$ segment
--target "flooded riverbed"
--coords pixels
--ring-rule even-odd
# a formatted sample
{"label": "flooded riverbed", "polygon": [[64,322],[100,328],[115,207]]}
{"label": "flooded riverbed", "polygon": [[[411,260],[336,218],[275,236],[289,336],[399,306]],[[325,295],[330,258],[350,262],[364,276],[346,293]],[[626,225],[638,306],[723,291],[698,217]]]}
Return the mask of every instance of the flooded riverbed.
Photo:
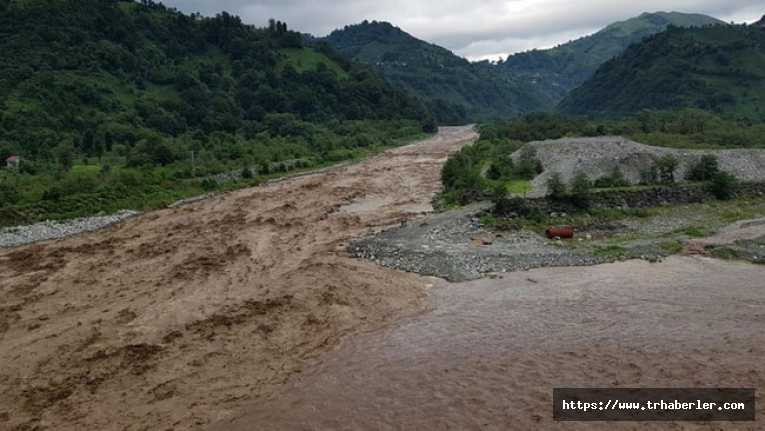
{"label": "flooded riverbed", "polygon": [[555,423],[552,419],[552,387],[764,387],[765,305],[765,267],[694,257],[674,257],[657,264],[633,261],[591,267],[542,269],[460,284],[439,283],[430,293],[432,311],[407,319],[390,328],[350,339],[337,350],[321,357],[314,366],[294,378],[273,398],[247,409],[234,421],[219,424],[220,429],[319,430],[369,430],[646,429],[758,429],[756,424],[671,424]]}

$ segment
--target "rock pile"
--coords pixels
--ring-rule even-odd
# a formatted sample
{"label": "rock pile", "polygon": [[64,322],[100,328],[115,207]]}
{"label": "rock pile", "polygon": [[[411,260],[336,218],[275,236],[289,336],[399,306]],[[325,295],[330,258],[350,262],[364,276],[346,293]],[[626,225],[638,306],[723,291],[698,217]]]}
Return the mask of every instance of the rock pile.
{"label": "rock pile", "polygon": [[[703,155],[712,154],[718,157],[720,169],[733,174],[742,181],[756,182],[765,180],[765,150],[756,149],[708,150],[693,150],[658,147],[641,144],[622,137],[596,137],[594,138],[567,138],[555,140],[532,142],[528,144],[536,148],[538,157],[544,168],[544,172],[532,181],[533,191],[529,196],[543,196],[546,192],[546,184],[553,173],[559,173],[565,182],[569,182],[577,172],[584,172],[592,180],[611,174],[615,168],[619,168],[627,180],[636,184],[641,180],[641,172],[652,166],[656,160],[666,155],[674,155],[680,162],[675,178],[682,179],[693,164],[697,162]],[[512,156],[517,160],[521,154],[520,150]]]}

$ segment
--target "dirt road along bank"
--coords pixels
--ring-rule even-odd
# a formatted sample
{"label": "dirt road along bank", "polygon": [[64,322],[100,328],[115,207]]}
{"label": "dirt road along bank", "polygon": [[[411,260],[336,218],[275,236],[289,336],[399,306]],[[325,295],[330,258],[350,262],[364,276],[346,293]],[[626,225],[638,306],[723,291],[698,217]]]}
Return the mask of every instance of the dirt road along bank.
{"label": "dirt road along bank", "polygon": [[431,210],[430,201],[440,187],[440,170],[448,154],[478,138],[471,127],[443,128],[437,136],[417,144],[389,151],[364,162],[257,188],[242,190],[192,205],[150,213],[108,230],[59,241],[0,251],[0,428],[73,430],[198,429],[228,417],[252,400],[270,394],[294,373],[300,373],[303,360],[327,349],[349,332],[370,329],[421,306],[428,280],[348,258],[343,250],[349,241],[374,229],[399,223]]}

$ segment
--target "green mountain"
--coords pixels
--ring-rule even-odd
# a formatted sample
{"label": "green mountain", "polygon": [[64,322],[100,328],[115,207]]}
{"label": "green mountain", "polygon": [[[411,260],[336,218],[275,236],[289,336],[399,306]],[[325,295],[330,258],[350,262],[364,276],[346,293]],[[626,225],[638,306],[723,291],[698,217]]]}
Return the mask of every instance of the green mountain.
{"label": "green mountain", "polygon": [[[81,0],[0,0],[0,153],[18,152],[38,160],[53,157],[53,148],[63,145],[79,156],[94,156],[118,147],[128,156],[140,141],[175,143],[174,139],[183,136],[203,147],[214,133],[228,134],[231,141],[257,139],[260,144],[275,136],[309,136],[309,124],[327,124],[341,120],[425,120],[426,113],[419,102],[390,86],[367,66],[346,61],[328,47],[304,47],[301,34],[290,31],[284,23],[272,21],[267,29],[244,25],[238,17],[224,13],[212,18],[184,14],[151,1]],[[313,151],[318,144],[304,140],[299,151]]]}
{"label": "green mountain", "polygon": [[416,95],[426,103],[442,123],[463,123],[467,120],[475,120],[495,116],[502,117],[541,109],[543,106],[533,93],[509,74],[502,73],[489,62],[472,63],[444,48],[422,41],[386,22],[365,22],[335,31],[323,39],[348,58],[373,66],[391,83]]}
{"label": "green mountain", "polygon": [[621,54],[627,47],[649,36],[663,31],[670,25],[682,27],[703,26],[725,23],[714,18],[703,15],[672,12],[661,12],[657,13],[645,13],[635,18],[613,24],[592,35],[547,50],[534,50],[510,56],[499,66],[509,74],[521,79],[538,92],[548,106],[554,106],[573,89],[579,86],[592,76],[596,69],[606,61]]}
{"label": "green mountain", "polygon": [[589,81],[571,93],[560,105],[560,111],[575,114],[618,114],[631,113],[646,109],[671,109],[683,107],[693,107],[733,116],[765,121],[765,32],[755,26],[729,25],[698,28],[685,28],[671,27],[665,32],[653,36],[629,48],[620,56],[604,64]]}
{"label": "green mountain", "polygon": [[761,20],[753,24],[753,26],[762,27],[760,28],[765,28],[765,16],[763,16]]}

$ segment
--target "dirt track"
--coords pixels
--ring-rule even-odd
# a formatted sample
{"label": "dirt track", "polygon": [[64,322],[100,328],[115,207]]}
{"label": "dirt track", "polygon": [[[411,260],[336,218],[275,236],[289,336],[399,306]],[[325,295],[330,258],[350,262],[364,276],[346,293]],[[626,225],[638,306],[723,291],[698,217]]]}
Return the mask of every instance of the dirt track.
{"label": "dirt track", "polygon": [[428,280],[348,258],[343,251],[347,241],[371,230],[399,223],[431,209],[430,200],[439,187],[440,168],[448,154],[477,137],[470,127],[443,129],[437,137],[415,145],[392,150],[362,163],[238,192],[183,207],[154,212],[105,231],[57,242],[0,251],[0,428],[74,430],[200,428],[229,417],[253,400],[271,393],[293,373],[300,373],[304,360],[333,346],[344,334],[373,328],[421,307]]}

